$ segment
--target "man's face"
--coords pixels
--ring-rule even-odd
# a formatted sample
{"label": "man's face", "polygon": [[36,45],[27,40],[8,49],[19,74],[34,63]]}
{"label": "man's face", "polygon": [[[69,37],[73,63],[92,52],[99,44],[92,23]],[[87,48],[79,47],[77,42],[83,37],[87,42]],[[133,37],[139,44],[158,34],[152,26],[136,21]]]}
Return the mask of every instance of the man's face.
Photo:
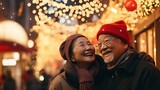
{"label": "man's face", "polygon": [[101,34],[98,39],[98,47],[100,52],[103,57],[105,62],[108,63],[115,64],[120,57],[125,51],[127,49],[128,45],[123,43],[119,38],[109,35],[105,34]]}
{"label": "man's face", "polygon": [[94,47],[88,39],[84,37],[80,37],[76,39],[73,44],[73,58],[78,62],[93,62],[95,59],[95,48]]}

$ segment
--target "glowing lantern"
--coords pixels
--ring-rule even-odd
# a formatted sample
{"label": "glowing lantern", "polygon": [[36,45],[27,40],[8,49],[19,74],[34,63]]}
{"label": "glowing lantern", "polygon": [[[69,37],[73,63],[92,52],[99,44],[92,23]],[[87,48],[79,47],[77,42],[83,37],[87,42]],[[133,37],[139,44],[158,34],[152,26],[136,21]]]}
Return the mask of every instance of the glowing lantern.
{"label": "glowing lantern", "polygon": [[15,51],[27,51],[28,46],[27,48],[28,37],[27,34],[22,26],[18,23],[14,21],[10,20],[3,20],[5,21],[1,21],[0,24],[0,52],[4,52]]}

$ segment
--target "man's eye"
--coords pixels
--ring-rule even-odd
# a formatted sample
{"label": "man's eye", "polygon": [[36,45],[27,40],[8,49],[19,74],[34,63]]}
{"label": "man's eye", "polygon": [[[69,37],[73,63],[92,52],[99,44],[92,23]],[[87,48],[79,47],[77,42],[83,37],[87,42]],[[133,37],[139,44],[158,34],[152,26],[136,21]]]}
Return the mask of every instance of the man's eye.
{"label": "man's eye", "polygon": [[104,44],[105,42],[105,45],[108,45],[110,43],[109,40],[105,40]]}
{"label": "man's eye", "polygon": [[98,47],[101,47],[101,43],[98,43]]}

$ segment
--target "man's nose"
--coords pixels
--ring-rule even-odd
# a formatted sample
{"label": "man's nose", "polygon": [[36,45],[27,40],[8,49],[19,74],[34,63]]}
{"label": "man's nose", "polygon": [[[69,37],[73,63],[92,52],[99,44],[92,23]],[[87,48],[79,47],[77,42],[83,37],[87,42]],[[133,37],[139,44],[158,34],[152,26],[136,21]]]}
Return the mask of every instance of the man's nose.
{"label": "man's nose", "polygon": [[101,48],[101,49],[105,49],[108,48],[108,45],[105,45],[103,42]]}

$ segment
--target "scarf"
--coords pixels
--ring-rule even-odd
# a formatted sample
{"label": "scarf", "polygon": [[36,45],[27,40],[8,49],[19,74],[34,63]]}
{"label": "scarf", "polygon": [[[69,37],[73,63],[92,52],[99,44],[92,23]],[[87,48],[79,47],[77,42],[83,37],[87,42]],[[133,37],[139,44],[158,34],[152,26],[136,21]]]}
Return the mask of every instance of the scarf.
{"label": "scarf", "polygon": [[120,66],[127,61],[131,54],[135,52],[135,50],[131,48],[128,48],[126,52],[123,54],[122,55],[119,59],[114,66],[107,65],[108,70],[111,70],[115,68]]}
{"label": "scarf", "polygon": [[91,63],[90,67],[86,70],[80,68],[76,68],[73,62],[67,62],[64,67],[65,75],[69,84],[78,89],[83,90],[94,90],[94,79],[97,75],[99,70],[99,64],[97,60],[96,60],[92,63]]}

